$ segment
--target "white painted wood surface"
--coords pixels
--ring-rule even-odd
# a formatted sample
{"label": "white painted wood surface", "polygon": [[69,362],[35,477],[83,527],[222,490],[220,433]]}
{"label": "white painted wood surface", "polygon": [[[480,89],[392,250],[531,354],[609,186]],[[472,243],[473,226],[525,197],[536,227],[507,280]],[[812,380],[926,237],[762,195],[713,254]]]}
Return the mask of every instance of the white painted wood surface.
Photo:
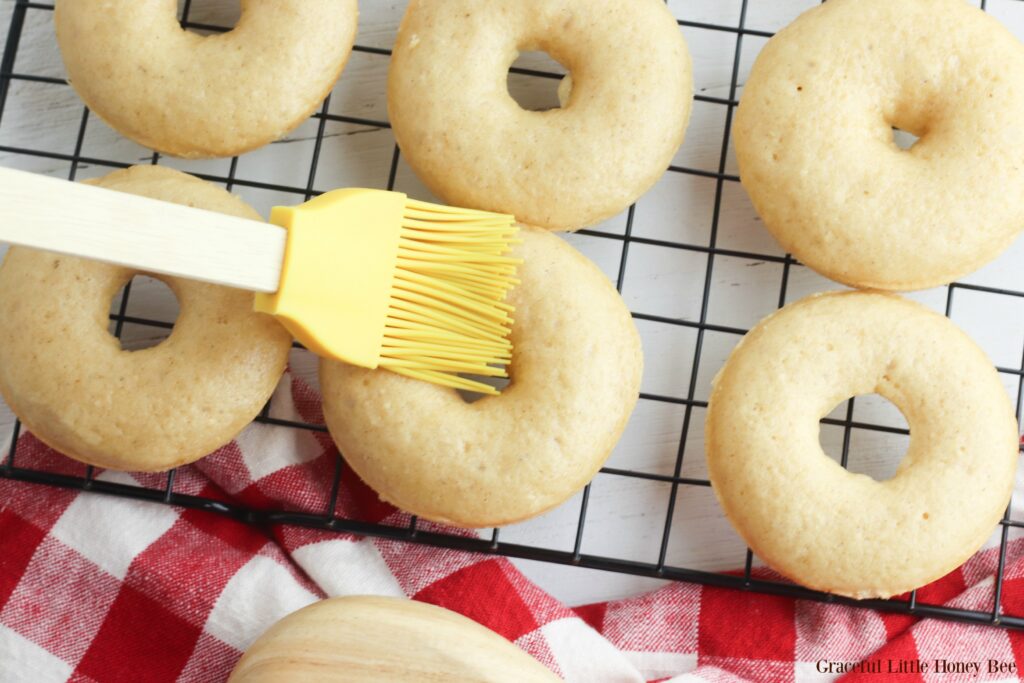
{"label": "white painted wood surface", "polygon": [[[602,474],[593,482],[581,552],[647,562],[657,561],[671,488],[667,483]],[[633,311],[694,321],[700,318],[707,254],[633,243],[629,251],[622,295]],[[15,80],[0,125],[0,144],[72,155],[82,118],[81,103],[69,87]],[[707,246],[715,203],[716,180],[697,175],[668,172],[637,204],[633,235]],[[708,487],[680,487],[666,557],[668,564],[711,570],[741,568],[746,549],[722,515]],[[783,266],[767,260],[718,255],[714,258],[707,321],[716,325],[747,328],[777,307]],[[327,121],[315,186],[319,191],[345,186],[384,187],[388,176],[394,141],[391,131],[367,125]],[[999,367],[1020,368],[1024,337],[1024,299],[957,290],[952,317],[982,346]],[[675,465],[685,409],[680,405],[642,400],[608,466],[671,476]],[[693,328],[638,321],[645,348],[644,392],[686,398],[697,337]],[[573,604],[637,593],[660,584],[656,580],[532,562],[517,562],[527,574],[553,593]],[[241,157],[236,177],[259,182],[305,186],[319,121],[310,120],[281,141]],[[365,119],[386,120],[386,56],[355,52],[331,97],[330,112]],[[761,225],[739,183],[723,182],[717,247],[780,257],[783,253]],[[683,27],[693,57],[697,92],[708,97],[728,98],[736,33]],[[674,162],[691,169],[717,172],[726,118],[725,105],[697,101],[685,141]],[[501,540],[571,550],[581,501],[579,495],[545,516],[502,530]],[[62,78],[63,72],[47,11],[30,11],[14,72]],[[893,472],[906,444],[906,437],[854,429],[850,467],[882,478]],[[88,119],[81,155],[129,163],[149,163],[151,152],[119,136],[94,116]],[[390,47],[405,1],[362,0],[358,45]],[[1024,239],[1019,239],[1002,257],[964,280],[973,284],[1024,290]],[[770,32],[785,25],[817,0],[749,0],[746,27]],[[736,26],[741,0],[669,0],[674,15],[693,21]],[[739,337],[710,331],[704,337],[694,399],[706,400],[711,380]],[[177,309],[172,296],[160,283],[141,282],[134,286],[128,314],[172,321]],[[566,238],[614,279],[621,259],[621,240],[571,234]],[[703,408],[694,408],[685,445],[682,476],[706,478],[703,451]],[[552,106],[557,81],[512,75],[509,88],[530,106]],[[66,178],[71,168],[69,161],[0,152],[0,164]],[[875,396],[855,401],[854,420],[905,427],[898,410]],[[803,267],[790,271],[786,300],[839,287]],[[237,17],[237,0],[193,0],[193,20],[213,24]],[[301,196],[237,185],[234,190],[267,216],[272,205],[298,202]],[[1024,40],[1024,1],[988,0],[989,10]],[[230,160],[186,161],[165,158],[159,163],[192,172],[228,175]],[[747,34],[740,49],[739,91],[765,38]],[[418,198],[433,199],[404,163],[399,162],[397,188]],[[154,343],[155,330],[128,324],[125,330],[126,346]],[[825,425],[821,442],[838,459],[844,430]],[[293,354],[293,371],[315,383],[315,364],[307,354]],[[910,295],[938,311],[945,307],[945,287]],[[622,235],[626,221],[625,213],[595,228],[600,231]],[[102,165],[80,164],[78,179],[103,175],[111,169]],[[0,29],[5,36],[13,0],[0,0]],[[1018,379],[1002,375],[1010,398],[1017,400]],[[520,65],[545,67],[545,59],[531,55]],[[8,429],[13,417],[2,407],[0,426]],[[730,149],[725,171],[735,175],[736,163]],[[845,417],[845,403],[833,415]]]}

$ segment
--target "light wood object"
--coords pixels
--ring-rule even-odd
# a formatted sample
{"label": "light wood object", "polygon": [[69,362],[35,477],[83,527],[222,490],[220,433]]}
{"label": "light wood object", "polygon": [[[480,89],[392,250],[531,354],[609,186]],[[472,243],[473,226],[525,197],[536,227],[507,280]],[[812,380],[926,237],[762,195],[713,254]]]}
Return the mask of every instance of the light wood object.
{"label": "light wood object", "polygon": [[260,292],[273,292],[278,289],[285,252],[287,232],[278,226],[53,178],[8,168],[0,168],[0,241],[91,259],[142,270]]}
{"label": "light wood object", "polygon": [[228,683],[347,683],[362,682],[418,683],[457,681],[471,683],[554,683],[561,680],[538,662],[497,634],[469,619],[446,609],[405,599],[363,596],[328,599],[306,607],[285,617],[269,628],[249,649],[236,666]]}

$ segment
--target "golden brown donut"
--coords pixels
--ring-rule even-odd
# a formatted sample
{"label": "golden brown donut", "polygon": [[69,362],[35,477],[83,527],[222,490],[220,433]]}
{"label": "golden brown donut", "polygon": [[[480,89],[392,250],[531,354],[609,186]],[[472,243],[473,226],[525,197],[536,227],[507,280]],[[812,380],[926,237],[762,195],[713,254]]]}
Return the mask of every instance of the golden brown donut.
{"label": "golden brown donut", "polygon": [[[787,251],[828,278],[856,287],[889,290],[913,290],[944,284],[973,271],[1001,254],[1024,227],[1024,127],[1019,123],[1024,104],[1024,46],[994,18],[961,0],[831,0],[806,12],[771,39],[758,56],[744,89],[735,123],[734,137],[741,180],[764,224]],[[906,151],[895,145],[892,126],[917,135],[920,139]]]}
{"label": "golden brown donut", "polygon": [[[291,338],[273,318],[252,312],[253,295],[249,292],[160,275],[179,300],[180,313],[170,337],[155,347],[136,351],[122,350],[118,340],[107,331],[110,300],[137,272],[127,268],[20,247],[12,247],[0,267],[0,392],[13,411],[40,440],[73,458],[92,465],[131,471],[162,471],[198,459],[232,440],[257,414],[268,399],[285,369]],[[260,216],[244,202],[215,185],[165,167],[139,166],[109,174],[93,183],[106,188],[258,220]]]}
{"label": "golden brown donut", "polygon": [[331,91],[351,52],[357,25],[357,0],[241,0],[242,14],[236,26],[227,33],[204,36],[181,28],[176,18],[176,0],[57,0],[55,15],[56,34],[70,83],[93,112],[128,138],[163,153],[190,158],[233,156],[260,147],[285,135],[309,116]]}
{"label": "golden brown donut", "polygon": [[388,502],[428,519],[472,528],[509,524],[544,512],[569,498],[595,475],[614,447],[638,398],[642,364],[640,337],[621,298],[601,271],[559,237],[538,229],[524,228],[518,254],[524,261],[519,273],[522,282],[509,295],[515,310],[511,338],[514,350],[510,367],[511,383],[501,394],[466,403],[456,391],[382,371],[372,371],[322,359],[320,377],[327,426],[349,465]]}
{"label": "golden brown donut", "polygon": [[[849,292],[812,296],[789,305],[760,322],[735,349],[714,382],[704,430],[708,469],[714,492],[732,524],[757,555],[775,569],[805,586],[856,598],[887,597],[933,582],[966,561],[992,533],[1010,500],[1018,459],[1018,429],[1010,401],[994,367],[981,349],[946,318],[914,302],[890,294]],[[821,450],[819,420],[846,398],[875,392],[893,402],[908,420],[911,443],[893,478],[882,481],[844,469]]]}
{"label": "golden brown donut", "polygon": [[[431,191],[451,204],[512,214],[525,223],[556,230],[577,229],[616,215],[649,189],[666,170],[683,139],[691,108],[693,87],[690,56],[678,25],[663,0],[411,0],[400,26],[389,71],[388,108],[393,130],[406,160]],[[560,91],[563,107],[543,112],[523,110],[509,94],[506,75],[520,51],[544,50],[571,72]]]}

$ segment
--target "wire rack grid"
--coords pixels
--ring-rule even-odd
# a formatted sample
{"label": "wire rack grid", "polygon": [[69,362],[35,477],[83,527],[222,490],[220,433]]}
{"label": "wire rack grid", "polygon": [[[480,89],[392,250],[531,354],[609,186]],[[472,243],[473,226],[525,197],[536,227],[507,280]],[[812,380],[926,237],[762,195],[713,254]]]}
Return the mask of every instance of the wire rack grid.
{"label": "wire rack grid", "polygon": [[[739,0],[736,24],[678,20],[681,29],[697,29],[734,40],[727,93],[724,97],[697,92],[696,102],[725,109],[721,140],[712,141],[717,149],[718,167],[710,169],[674,164],[666,172],[706,178],[714,189],[707,242],[693,242],[642,236],[636,228],[636,205],[627,210],[622,231],[582,230],[578,235],[612,242],[619,249],[613,281],[622,293],[631,248],[648,247],[699,254],[706,258],[698,315],[689,318],[632,310],[637,321],[692,330],[695,336],[688,383],[684,396],[643,391],[640,401],[673,404],[682,409],[682,423],[671,474],[608,466],[601,470],[602,475],[660,482],[670,487],[666,508],[655,515],[660,541],[656,558],[641,561],[583,552],[591,484],[581,494],[572,547],[556,549],[502,540],[499,528],[477,536],[421,525],[414,516],[399,527],[346,518],[337,514],[336,503],[345,467],[343,458],[337,458],[327,508],[314,511],[260,509],[183,493],[175,487],[175,471],[168,472],[160,486],[133,485],[99,479],[91,466],[78,475],[19,465],[20,424],[15,422],[9,449],[0,467],[0,477],[216,512],[258,525],[295,525],[581,567],[871,608],[886,611],[1024,629],[1024,614],[1005,613],[1001,599],[1008,538],[1012,529],[1024,527],[1024,520],[1012,520],[1009,508],[1000,525],[999,566],[990,610],[959,609],[919,600],[916,591],[896,599],[855,601],[810,590],[754,572],[754,558],[748,548],[742,572],[707,571],[674,565],[668,558],[669,539],[688,530],[675,519],[680,500],[692,490],[711,486],[707,478],[684,476],[684,461],[700,456],[688,451],[688,436],[700,427],[694,411],[708,407],[697,392],[706,337],[711,333],[739,339],[747,331],[743,327],[718,324],[708,318],[716,259],[739,258],[774,264],[781,268],[781,283],[774,304],[780,307],[789,301],[791,274],[804,267],[789,255],[743,250],[718,243],[726,195],[739,183],[737,174],[729,172],[730,130],[739,92],[744,40],[771,38],[772,32],[748,27],[747,19],[754,0]],[[307,174],[291,184],[241,178],[238,158],[231,159],[225,174],[193,173],[231,189],[251,187],[307,200],[317,194],[317,173],[327,125],[334,122],[387,130],[388,121],[332,113],[329,96],[312,118],[317,130]],[[15,0],[0,69],[0,126],[12,83],[31,82],[54,88],[68,88],[63,78],[32,73],[32,65],[18,61],[24,27],[33,13],[50,13],[54,6],[49,3]],[[91,112],[83,108],[71,152],[60,152],[13,144],[0,144],[0,153],[68,162],[72,181],[84,166],[114,169],[132,164],[82,153]],[[853,399],[821,422],[842,431],[840,463],[847,467],[854,435],[860,430],[909,435],[905,428],[855,419]],[[174,323],[127,314],[132,283],[127,284],[110,317],[114,335],[120,337],[127,323],[167,331]],[[987,297],[1007,297],[1024,302],[1024,291],[956,282],[945,289],[945,312],[951,316],[957,298],[965,292]],[[275,418],[269,403],[255,420],[278,428],[325,432],[325,426]],[[1020,367],[998,367],[1002,376],[1016,386],[1016,409],[1019,420],[1024,386],[1024,350]],[[189,20],[193,0],[184,0],[180,20],[184,28],[216,33],[227,28]],[[512,72],[529,78],[558,79],[561,73],[529,68],[512,68]],[[389,49],[357,44],[354,51],[387,61]],[[386,188],[394,189],[401,154],[394,146]],[[151,163],[161,163],[161,156],[153,153]]]}

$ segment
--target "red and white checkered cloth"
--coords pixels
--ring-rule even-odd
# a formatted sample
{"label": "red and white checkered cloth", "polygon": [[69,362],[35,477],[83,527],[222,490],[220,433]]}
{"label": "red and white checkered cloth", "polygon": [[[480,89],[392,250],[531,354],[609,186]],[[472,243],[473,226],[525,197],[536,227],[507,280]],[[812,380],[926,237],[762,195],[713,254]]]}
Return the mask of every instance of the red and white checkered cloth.
{"label": "red and white checkered cloth", "polygon": [[[1019,680],[1009,666],[1024,665],[1024,634],[798,600],[677,583],[642,597],[569,609],[529,582],[505,559],[286,526],[260,529],[211,513],[0,480],[0,682],[222,681],[255,638],[276,619],[325,596],[368,594],[405,596],[453,609],[500,633],[570,682],[833,680],[840,675],[818,672],[819,662],[877,662],[883,672],[921,660],[979,663],[977,675],[851,673],[842,680]],[[326,435],[253,424],[231,444],[193,466],[179,469],[175,491],[282,509],[326,509],[336,452]],[[991,605],[997,556],[991,549],[980,552],[958,571],[919,592],[921,600],[984,610]],[[402,524],[405,515],[384,504],[350,473],[346,473],[337,502],[339,512],[369,521]],[[321,422],[319,397],[302,382],[283,382],[275,399],[275,411],[309,422]],[[1002,600],[1008,612],[1024,613],[1024,546],[1016,540],[1009,545]],[[17,454],[20,463],[80,475],[82,467],[53,452],[29,435],[24,437]],[[162,476],[103,472],[99,479],[162,486]],[[989,672],[989,660],[1003,665],[1002,673]]]}

